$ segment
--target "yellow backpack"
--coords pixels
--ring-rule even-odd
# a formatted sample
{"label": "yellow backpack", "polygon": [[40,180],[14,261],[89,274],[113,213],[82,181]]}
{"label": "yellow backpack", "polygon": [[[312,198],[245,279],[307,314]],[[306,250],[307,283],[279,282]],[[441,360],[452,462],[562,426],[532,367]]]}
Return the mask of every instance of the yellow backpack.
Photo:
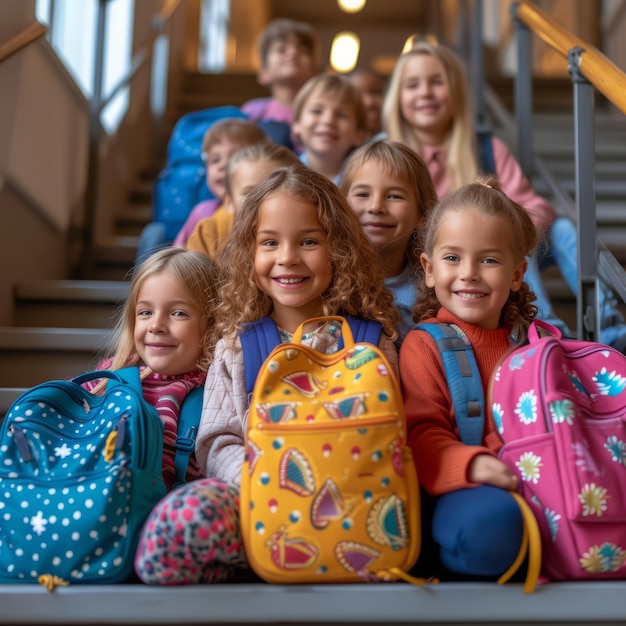
{"label": "yellow backpack", "polygon": [[402,579],[418,558],[420,546],[420,519],[418,482],[410,449],[406,446],[406,425],[400,386],[387,360],[376,344],[362,342],[355,344],[349,324],[344,318],[331,317],[308,320],[322,322],[335,319],[342,324],[343,348],[330,355],[300,344],[304,324],[294,333],[293,342],[277,345],[260,368],[250,403],[245,459],[241,484],[241,526],[247,558],[253,570],[265,581],[276,583],[339,583]]}

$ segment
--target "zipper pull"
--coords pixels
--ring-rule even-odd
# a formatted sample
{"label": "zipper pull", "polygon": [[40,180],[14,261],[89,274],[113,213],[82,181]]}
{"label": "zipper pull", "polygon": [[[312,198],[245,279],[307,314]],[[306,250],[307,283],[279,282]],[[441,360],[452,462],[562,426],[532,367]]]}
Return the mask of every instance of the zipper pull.
{"label": "zipper pull", "polygon": [[23,429],[17,428],[13,425],[11,425],[10,429],[13,434],[14,441],[20,455],[23,461],[27,463],[33,460],[32,454],[27,440],[25,431]]}

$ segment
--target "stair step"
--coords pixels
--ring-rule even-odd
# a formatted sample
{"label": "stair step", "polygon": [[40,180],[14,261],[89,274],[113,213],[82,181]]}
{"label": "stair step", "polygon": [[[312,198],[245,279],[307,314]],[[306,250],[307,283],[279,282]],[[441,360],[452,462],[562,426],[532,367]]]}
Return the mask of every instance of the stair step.
{"label": "stair step", "polygon": [[15,297],[15,325],[22,327],[41,327],[45,326],[77,328],[108,328],[112,327],[116,311],[127,296],[129,285],[128,281],[62,280],[44,280],[17,284],[14,291]]}
{"label": "stair step", "polygon": [[15,400],[25,391],[26,387],[0,387],[0,421],[4,416],[7,412]]}
{"label": "stair step", "polygon": [[153,220],[153,210],[151,202],[146,203],[139,203],[130,205],[118,215],[115,221],[116,234],[122,236],[139,236],[144,227]]}
{"label": "stair step", "polygon": [[36,328],[0,327],[0,379],[5,387],[30,387],[43,381],[55,379],[66,379],[94,369],[99,361],[98,354],[103,351],[112,337],[111,331],[102,329],[88,328],[54,328],[42,327]]}
{"label": "stair step", "polygon": [[96,266],[94,279],[99,280],[105,280],[122,281],[127,279],[134,267],[139,239],[139,236],[122,235],[111,237],[106,241],[96,246],[94,252]]}

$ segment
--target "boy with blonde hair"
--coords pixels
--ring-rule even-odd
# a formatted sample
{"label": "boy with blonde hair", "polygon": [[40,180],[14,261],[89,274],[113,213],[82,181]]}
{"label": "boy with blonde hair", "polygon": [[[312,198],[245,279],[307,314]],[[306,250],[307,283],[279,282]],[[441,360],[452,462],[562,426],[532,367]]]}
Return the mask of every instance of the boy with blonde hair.
{"label": "boy with blonde hair", "polygon": [[319,74],[306,82],[297,95],[294,104],[294,121],[292,126],[293,132],[303,149],[299,159],[312,169],[324,175],[338,185],[341,180],[345,161],[353,149],[361,145],[366,138],[367,116],[360,92],[349,81],[345,76],[329,74]]}

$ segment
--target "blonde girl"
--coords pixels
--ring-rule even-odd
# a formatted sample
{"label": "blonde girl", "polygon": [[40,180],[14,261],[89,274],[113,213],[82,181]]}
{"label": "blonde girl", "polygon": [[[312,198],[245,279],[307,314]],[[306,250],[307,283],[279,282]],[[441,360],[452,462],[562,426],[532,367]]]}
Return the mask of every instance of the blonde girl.
{"label": "blonde girl", "polygon": [[394,296],[394,304],[400,314],[399,339],[403,338],[413,325],[412,311],[417,295],[417,276],[421,272],[419,238],[418,234],[424,217],[436,202],[436,193],[428,170],[422,159],[414,151],[403,144],[395,142],[371,141],[355,151],[348,160],[340,188],[352,206],[367,237],[380,255],[385,276],[385,284]]}
{"label": "blonde girl", "polygon": [[[463,63],[452,50],[429,40],[418,40],[410,51],[400,56],[393,71],[383,108],[386,134],[389,139],[402,142],[416,150],[424,159],[430,171],[439,198],[472,181],[477,172],[486,168],[478,159],[477,136],[468,95],[468,83]],[[482,143],[491,149],[492,168],[508,196],[527,210],[542,240],[529,264],[525,279],[537,297],[538,316],[559,328],[565,336],[572,336],[570,329],[553,311],[540,271],[555,263],[573,293],[578,292],[577,240],[576,227],[568,218],[557,218],[554,209],[544,198],[536,194],[515,158],[504,143],[497,136],[492,136]],[[626,353],[626,327],[614,294],[606,283],[600,283],[600,340]]]}
{"label": "blonde girl", "polygon": [[[217,266],[204,255],[179,248],[166,248],[152,254],[136,269],[131,281],[127,298],[122,308],[115,328],[110,353],[97,369],[118,369],[129,366],[139,366],[144,398],[156,408],[164,425],[163,478],[169,490],[176,478],[174,467],[175,444],[180,408],[189,392],[203,384],[211,361],[214,341],[212,335],[217,298]],[[203,476],[199,465],[192,458],[186,478],[193,479]],[[107,384],[105,379],[91,390],[97,393]]]}
{"label": "blonde girl", "polygon": [[[354,213],[336,186],[323,176],[299,164],[277,170],[246,196],[220,260],[225,272],[216,326],[220,338],[207,378],[202,419],[196,444],[197,459],[206,469],[207,478],[175,489],[155,510],[144,528],[136,560],[136,571],[144,582],[163,584],[185,584],[229,580],[247,570],[239,528],[239,486],[245,451],[245,436],[249,405],[243,357],[238,333],[244,324],[268,317],[275,323],[282,342],[289,342],[295,329],[311,317],[327,315],[349,315],[380,322],[383,330],[380,345],[395,370],[398,364],[394,343],[397,318],[390,293],[385,288],[377,256],[363,232]],[[337,351],[340,332],[337,323],[312,324],[304,327],[303,342],[327,353]]]}
{"label": "blonde girl", "polygon": [[[485,423],[482,444],[477,446],[466,445],[460,439],[439,349],[427,333],[413,329],[405,338],[400,351],[400,368],[410,443],[421,484],[434,499],[432,522],[425,522],[426,530],[429,526],[442,563],[429,565],[441,576],[497,576],[505,571],[517,555],[522,540],[522,522],[518,507],[508,491],[517,488],[517,479],[497,457],[501,443],[491,417]],[[424,271],[415,311],[416,320],[454,324],[466,335],[474,350],[486,397],[490,374],[513,341],[520,341],[535,314],[534,295],[523,281],[528,256],[537,242],[536,230],[526,211],[504,194],[497,180],[492,177],[462,187],[445,198],[431,212],[426,223],[421,258]]]}

